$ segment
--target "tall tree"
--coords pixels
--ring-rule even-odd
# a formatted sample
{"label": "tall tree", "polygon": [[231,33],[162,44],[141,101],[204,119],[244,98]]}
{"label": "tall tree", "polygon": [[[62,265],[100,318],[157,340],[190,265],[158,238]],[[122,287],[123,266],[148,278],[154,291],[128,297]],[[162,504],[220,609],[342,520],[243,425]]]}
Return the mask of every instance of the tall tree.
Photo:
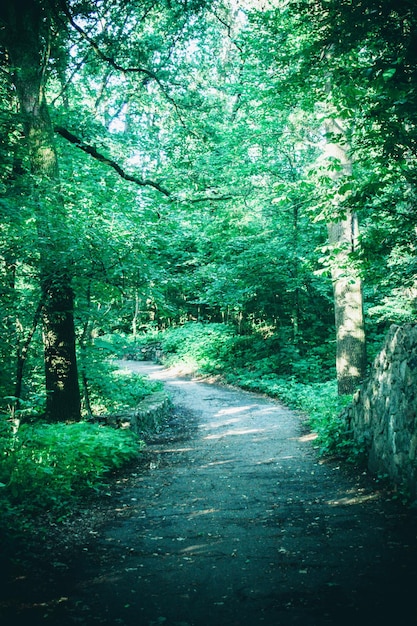
{"label": "tall tree", "polygon": [[[2,61],[15,90],[21,126],[27,150],[26,160],[31,189],[30,201],[36,223],[37,233],[35,249],[39,259],[35,264],[41,290],[45,371],[48,419],[72,420],[80,418],[80,401],[75,344],[74,309],[74,279],[86,272],[79,264],[80,246],[73,235],[75,228],[69,222],[59,171],[54,132],[106,167],[121,179],[142,189],[151,188],[167,198],[171,193],[161,184],[145,176],[161,158],[148,157],[146,140],[142,141],[141,132],[155,114],[144,115],[141,99],[150,102],[157,92],[178,113],[179,108],[170,92],[170,76],[175,64],[175,49],[181,39],[186,39],[193,21],[189,15],[198,12],[205,1],[197,0],[192,3],[155,1],[127,3],[117,0],[100,3],[74,3],[64,0],[6,0],[0,8],[0,43],[4,52]],[[116,136],[123,119],[137,121],[135,149],[131,138]],[[51,123],[51,103],[63,100],[61,125]],[[136,175],[127,163],[132,154],[144,165],[141,174]],[[83,106],[71,106],[70,92],[76,103],[84,99]],[[71,37],[73,55],[68,54],[68,42]],[[146,200],[135,202],[144,211]],[[103,150],[96,147],[106,141],[108,145]],[[64,128],[62,118],[70,125]]]}
{"label": "tall tree", "polygon": [[[339,393],[351,393],[364,375],[366,364],[366,349],[363,314],[361,278],[352,261],[352,254],[356,254],[359,246],[357,214],[349,207],[346,191],[352,178],[352,166],[343,118],[339,113],[347,107],[344,91],[340,89],[340,78],[336,71],[337,81],[332,74],[340,59],[333,58],[331,42],[322,37],[322,11],[319,3],[278,2],[262,15],[259,11],[253,11],[254,24],[260,24],[265,35],[262,47],[258,44],[257,51],[270,66],[269,74],[278,78],[267,78],[266,87],[261,85],[261,93],[271,91],[275,88],[279,95],[275,95],[276,120],[283,116],[288,120],[296,118],[295,111],[299,110],[298,125],[302,119],[308,128],[297,148],[307,154],[308,142],[315,142],[316,152],[309,152],[314,164],[322,163],[315,178],[310,174],[314,168],[305,161],[297,176],[306,184],[315,180],[315,189],[311,189],[310,214],[316,221],[321,215],[327,223],[328,242],[326,263],[330,266],[333,285],[336,334],[336,365]],[[273,39],[280,41],[280,46],[272,53]],[[314,208],[314,196],[321,199]],[[290,188],[288,182],[282,186],[287,187],[287,197]],[[301,188],[299,184],[298,196],[301,200]],[[273,104],[270,100],[269,111]],[[323,118],[326,122],[323,129]]]}
{"label": "tall tree", "polygon": [[417,191],[416,165],[417,159],[417,106],[417,4],[406,0],[366,0],[360,3],[335,2],[322,2],[322,31],[325,44],[332,46],[336,60],[334,67],[335,82],[348,111],[356,111],[353,131],[350,141],[355,158],[355,178],[350,206],[361,214],[361,248],[358,254],[366,275],[368,309],[382,333],[391,322],[414,321],[416,307],[415,296],[417,283],[415,230],[416,226],[415,200]]}
{"label": "tall tree", "polygon": [[352,164],[342,120],[329,118],[325,123],[326,139],[324,155],[329,176],[339,188],[333,195],[331,209],[327,211],[328,217],[327,226],[331,257],[330,263],[333,286],[336,335],[336,370],[339,395],[352,394],[364,377],[366,369],[366,343],[364,326],[362,281],[358,270],[352,262],[351,257],[358,247],[358,217],[345,201],[349,193],[347,189],[352,175]]}
{"label": "tall tree", "polygon": [[2,26],[1,37],[8,59],[11,78],[16,90],[22,126],[27,149],[32,186],[32,198],[35,208],[40,259],[39,271],[43,308],[42,314],[43,324],[46,390],[47,397],[46,413],[49,420],[80,420],[80,397],[76,359],[74,317],[74,294],[71,284],[72,270],[67,248],[66,220],[64,203],[61,193],[57,157],[54,140],[54,133],[45,96],[45,92],[52,41],[53,6],[46,2],[28,2],[24,0],[3,2],[0,12]]}

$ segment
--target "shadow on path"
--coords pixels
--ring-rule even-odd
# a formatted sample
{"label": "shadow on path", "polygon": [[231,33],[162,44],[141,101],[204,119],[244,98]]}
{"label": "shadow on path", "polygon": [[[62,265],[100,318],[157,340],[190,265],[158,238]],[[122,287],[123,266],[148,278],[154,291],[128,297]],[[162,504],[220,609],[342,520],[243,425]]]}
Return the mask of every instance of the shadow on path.
{"label": "shadow on path", "polygon": [[123,362],[123,366],[163,381],[177,408],[170,425],[148,445],[145,469],[134,468],[123,489],[112,500],[113,517],[100,530],[93,541],[65,564],[65,575],[58,576],[37,606],[20,604],[20,612],[9,624],[93,625],[100,624],[135,626],[285,626],[294,624],[307,626],[379,624],[417,625],[417,563],[415,515],[374,491],[365,477],[350,477],[335,464],[319,461],[295,414],[274,401],[255,394],[183,378],[150,363]]}

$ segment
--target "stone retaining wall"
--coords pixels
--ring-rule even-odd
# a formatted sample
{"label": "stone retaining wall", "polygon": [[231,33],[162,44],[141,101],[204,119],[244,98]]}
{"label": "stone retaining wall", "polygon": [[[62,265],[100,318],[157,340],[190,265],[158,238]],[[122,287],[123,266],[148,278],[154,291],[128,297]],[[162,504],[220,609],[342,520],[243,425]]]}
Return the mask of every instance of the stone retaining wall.
{"label": "stone retaining wall", "polygon": [[353,432],[354,439],[359,443],[364,443],[368,456],[369,469],[375,474],[387,476],[402,489],[406,489],[412,498],[417,498],[417,325],[406,325],[402,327],[392,325],[382,350],[375,360],[370,377],[363,384],[344,414]]}
{"label": "stone retaining wall", "polygon": [[168,418],[172,406],[170,400],[164,391],[153,393],[140,402],[137,406],[135,410],[130,412],[113,416],[107,420],[107,424],[120,428],[129,428],[139,436],[157,431],[164,419]]}
{"label": "stone retaining wall", "polygon": [[163,420],[167,418],[170,412],[171,406],[171,402],[165,392],[161,391],[162,392],[156,392],[145,398],[136,408],[133,419],[131,423],[131,429],[139,434],[149,430],[154,431],[158,430]]}

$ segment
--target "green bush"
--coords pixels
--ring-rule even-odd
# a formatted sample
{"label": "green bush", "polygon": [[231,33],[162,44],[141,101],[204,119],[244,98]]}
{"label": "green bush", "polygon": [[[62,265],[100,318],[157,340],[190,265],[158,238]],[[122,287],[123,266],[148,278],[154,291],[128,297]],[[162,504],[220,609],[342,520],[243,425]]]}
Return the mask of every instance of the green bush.
{"label": "green bush", "polygon": [[109,362],[98,361],[95,365],[90,358],[88,370],[88,383],[90,395],[90,400],[92,411],[94,415],[106,415],[112,413],[116,413],[134,408],[139,402],[152,393],[159,390],[163,387],[160,382],[150,380],[133,372],[118,367]]}
{"label": "green bush", "polygon": [[168,365],[181,363],[187,365],[193,369],[206,373],[214,373],[223,369],[234,333],[231,327],[221,324],[209,324],[193,323],[168,330],[160,335],[161,344],[164,355],[164,363]]}
{"label": "green bush", "polygon": [[236,334],[235,328],[224,324],[206,324],[193,322],[157,333],[153,332],[150,337],[144,336],[137,344],[144,346],[149,342],[159,341],[162,348],[164,365],[186,364],[190,369],[210,374],[222,373],[226,375],[233,373],[244,377],[247,371],[250,377],[261,377],[271,374],[277,374],[283,376],[292,375],[299,380],[315,382],[334,375],[334,367],[329,366],[329,351],[327,347],[314,347],[308,350],[307,356],[302,356],[299,349],[291,342],[289,330],[284,328],[272,335],[264,336],[260,330],[247,335]]}
{"label": "green bush", "polygon": [[302,384],[292,379],[280,387],[279,394],[280,398],[289,406],[300,410],[308,416],[310,428],[317,434],[317,444],[321,454],[341,454],[350,456],[353,451],[353,445],[346,421],[340,416],[343,409],[351,400],[351,396],[338,396],[336,381],[329,381],[322,383]]}
{"label": "green bush", "polygon": [[153,347],[159,344],[160,332],[149,326],[146,333],[142,333],[138,335],[112,334],[106,334],[99,337],[94,340],[94,349],[107,356],[108,358],[141,360],[146,358],[146,348]]}
{"label": "green bush", "polygon": [[125,337],[121,337],[112,341],[108,337],[104,338],[100,337],[94,341],[93,345],[82,351],[80,359],[80,368],[87,383],[88,393],[91,411],[94,415],[107,415],[111,413],[119,413],[134,408],[139,402],[152,393],[161,389],[162,385],[156,381],[152,381],[136,373],[121,368],[111,360],[115,355],[112,348],[123,346],[124,350],[128,343]]}
{"label": "green bush", "polygon": [[37,511],[51,510],[63,513],[74,500],[88,492],[97,490],[102,486],[105,475],[137,457],[144,444],[131,432],[82,422],[73,424],[49,424],[23,425],[16,434],[4,431],[0,446],[0,473],[2,485],[0,495],[3,507],[10,511],[15,507],[27,516]]}

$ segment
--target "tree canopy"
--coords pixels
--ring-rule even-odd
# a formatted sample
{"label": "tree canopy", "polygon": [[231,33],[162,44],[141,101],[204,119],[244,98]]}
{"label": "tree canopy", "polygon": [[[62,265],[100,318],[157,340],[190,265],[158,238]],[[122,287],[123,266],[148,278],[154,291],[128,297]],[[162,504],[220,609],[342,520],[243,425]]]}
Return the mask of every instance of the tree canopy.
{"label": "tree canopy", "polygon": [[406,0],[365,0],[359,3],[330,0],[157,0],[88,2],[81,0],[5,0],[0,7],[0,187],[1,393],[4,411],[20,411],[26,402],[54,421],[79,420],[88,408],[88,391],[97,362],[99,338],[114,333],[134,334],[196,321],[229,325],[237,335],[254,338],[264,346],[272,373],[294,376],[294,364],[307,363],[322,380],[335,377],[334,359],[344,360],[345,391],[351,392],[364,374],[365,338],[352,348],[359,326],[346,302],[355,283],[370,360],[390,323],[414,320],[417,292],[416,280],[417,6]]}

